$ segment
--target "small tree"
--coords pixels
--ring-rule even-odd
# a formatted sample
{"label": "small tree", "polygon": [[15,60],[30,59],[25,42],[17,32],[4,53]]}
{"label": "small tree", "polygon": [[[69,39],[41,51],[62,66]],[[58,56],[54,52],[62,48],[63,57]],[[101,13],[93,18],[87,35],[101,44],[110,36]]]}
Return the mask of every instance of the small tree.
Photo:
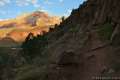
{"label": "small tree", "polygon": [[61,18],[62,22],[66,19],[65,18],[64,16]]}
{"label": "small tree", "polygon": [[31,38],[30,35],[32,34],[29,34],[27,38],[26,37],[26,41],[22,44],[23,54],[23,56],[27,59],[31,59],[37,56],[43,55],[41,54],[43,50],[45,50],[46,47],[48,43],[47,37],[45,35],[34,37],[31,39],[29,38]]}
{"label": "small tree", "polygon": [[32,40],[34,36],[33,33],[29,33],[28,36],[27,36],[25,41],[29,41],[31,38]]}

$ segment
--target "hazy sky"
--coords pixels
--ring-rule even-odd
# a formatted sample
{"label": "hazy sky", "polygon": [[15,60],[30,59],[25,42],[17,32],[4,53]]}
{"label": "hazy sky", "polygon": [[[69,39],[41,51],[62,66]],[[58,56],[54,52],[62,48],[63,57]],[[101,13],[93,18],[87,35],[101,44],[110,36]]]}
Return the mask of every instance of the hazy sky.
{"label": "hazy sky", "polygon": [[62,15],[67,16],[70,14],[70,13],[72,9],[76,8],[82,3],[84,3],[82,2],[86,0],[0,0],[0,19],[5,19],[14,18],[19,15],[25,13],[34,12],[32,11],[40,10],[45,11],[53,15],[64,16]]}

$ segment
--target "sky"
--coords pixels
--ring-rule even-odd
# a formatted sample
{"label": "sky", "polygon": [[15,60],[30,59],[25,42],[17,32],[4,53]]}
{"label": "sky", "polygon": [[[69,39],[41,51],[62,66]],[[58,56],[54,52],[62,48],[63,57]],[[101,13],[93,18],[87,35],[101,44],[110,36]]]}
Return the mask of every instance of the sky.
{"label": "sky", "polygon": [[72,10],[73,9],[78,8],[80,4],[81,4],[86,0],[0,0],[0,20],[8,19],[13,18],[14,18],[19,15],[27,13],[29,13],[39,10],[39,11],[43,11],[47,12],[52,15],[61,16],[69,16]]}

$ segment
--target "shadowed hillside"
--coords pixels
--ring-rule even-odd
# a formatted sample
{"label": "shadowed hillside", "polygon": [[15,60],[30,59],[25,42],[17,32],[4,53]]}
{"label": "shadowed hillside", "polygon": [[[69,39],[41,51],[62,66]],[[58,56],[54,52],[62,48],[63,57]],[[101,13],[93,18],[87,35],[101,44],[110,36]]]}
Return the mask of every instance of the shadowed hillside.
{"label": "shadowed hillside", "polygon": [[[2,65],[2,68],[1,77],[2,80],[94,80],[98,79],[103,80],[100,78],[106,78],[111,80],[118,79],[120,75],[120,62],[119,58],[120,52],[120,39],[119,41],[120,35],[120,30],[119,32],[120,25],[119,18],[120,20],[119,12],[120,14],[119,4],[120,6],[120,1],[118,0],[88,0],[81,5],[80,5],[78,9],[74,9],[69,17],[66,19],[63,18],[61,23],[59,24],[61,25],[55,25],[55,28],[50,28],[50,32],[46,32],[42,31],[43,35],[32,36],[35,34],[29,33],[29,34],[26,39],[21,46],[22,50],[20,50],[20,54],[15,54],[17,55],[13,58],[10,54],[9,57],[6,61],[6,55],[2,55],[2,60],[6,62],[5,69]],[[12,65],[8,63],[11,63],[8,59],[10,59],[10,61],[14,61]],[[9,70],[9,73],[6,73],[6,70]],[[18,60],[16,61],[13,60]]]}
{"label": "shadowed hillside", "polygon": [[118,6],[120,2],[119,0],[88,0],[88,1],[83,3],[78,9],[74,9],[71,14],[59,27],[61,27],[62,28],[60,30],[56,30],[56,35],[61,30],[61,35],[58,40],[53,43],[52,45],[48,45],[48,48],[45,52],[49,54],[52,54],[51,59],[51,64],[52,66],[50,70],[49,79],[52,80],[59,80],[57,79],[64,80],[92,80],[97,78],[112,77],[114,78],[115,76],[119,77],[120,70],[119,65],[120,63],[119,58],[120,58],[118,55],[120,54],[119,49],[120,43],[119,45],[119,40],[120,34],[119,27],[120,22],[119,21],[120,15],[119,17],[120,10]]}
{"label": "shadowed hillside", "polygon": [[0,47],[13,47],[20,46],[20,43],[18,43],[12,39],[10,38],[6,38],[8,37],[1,39],[0,40]]}

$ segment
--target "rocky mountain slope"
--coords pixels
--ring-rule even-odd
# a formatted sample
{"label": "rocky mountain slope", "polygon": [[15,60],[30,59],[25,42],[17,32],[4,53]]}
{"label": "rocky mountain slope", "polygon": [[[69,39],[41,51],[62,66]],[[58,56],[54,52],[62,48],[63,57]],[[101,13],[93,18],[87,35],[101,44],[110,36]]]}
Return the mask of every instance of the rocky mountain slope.
{"label": "rocky mountain slope", "polygon": [[49,27],[53,27],[55,24],[59,24],[60,22],[60,18],[56,16],[49,16],[47,13],[43,12],[38,11],[31,13],[22,15],[17,17],[18,18],[2,21],[0,21],[0,38],[9,37],[18,42],[23,41],[30,32],[34,33],[35,37],[37,34],[41,34],[42,31],[46,31],[46,33],[49,29]]}
{"label": "rocky mountain slope", "polygon": [[[53,42],[52,44],[48,45],[48,50],[47,48],[46,53],[51,54],[51,63],[49,72],[50,72],[49,76],[49,80],[91,80],[101,78],[115,78],[115,77],[119,78],[120,74],[120,62],[119,58],[120,52],[119,46],[120,48],[120,21],[119,23],[120,17],[120,7],[119,9],[120,1],[118,0],[88,0],[82,4],[78,9],[74,9],[69,17],[60,25],[60,29],[56,29],[56,30],[52,32],[56,34],[61,34],[58,39],[58,40]],[[51,35],[55,35],[53,34],[51,33]]]}

